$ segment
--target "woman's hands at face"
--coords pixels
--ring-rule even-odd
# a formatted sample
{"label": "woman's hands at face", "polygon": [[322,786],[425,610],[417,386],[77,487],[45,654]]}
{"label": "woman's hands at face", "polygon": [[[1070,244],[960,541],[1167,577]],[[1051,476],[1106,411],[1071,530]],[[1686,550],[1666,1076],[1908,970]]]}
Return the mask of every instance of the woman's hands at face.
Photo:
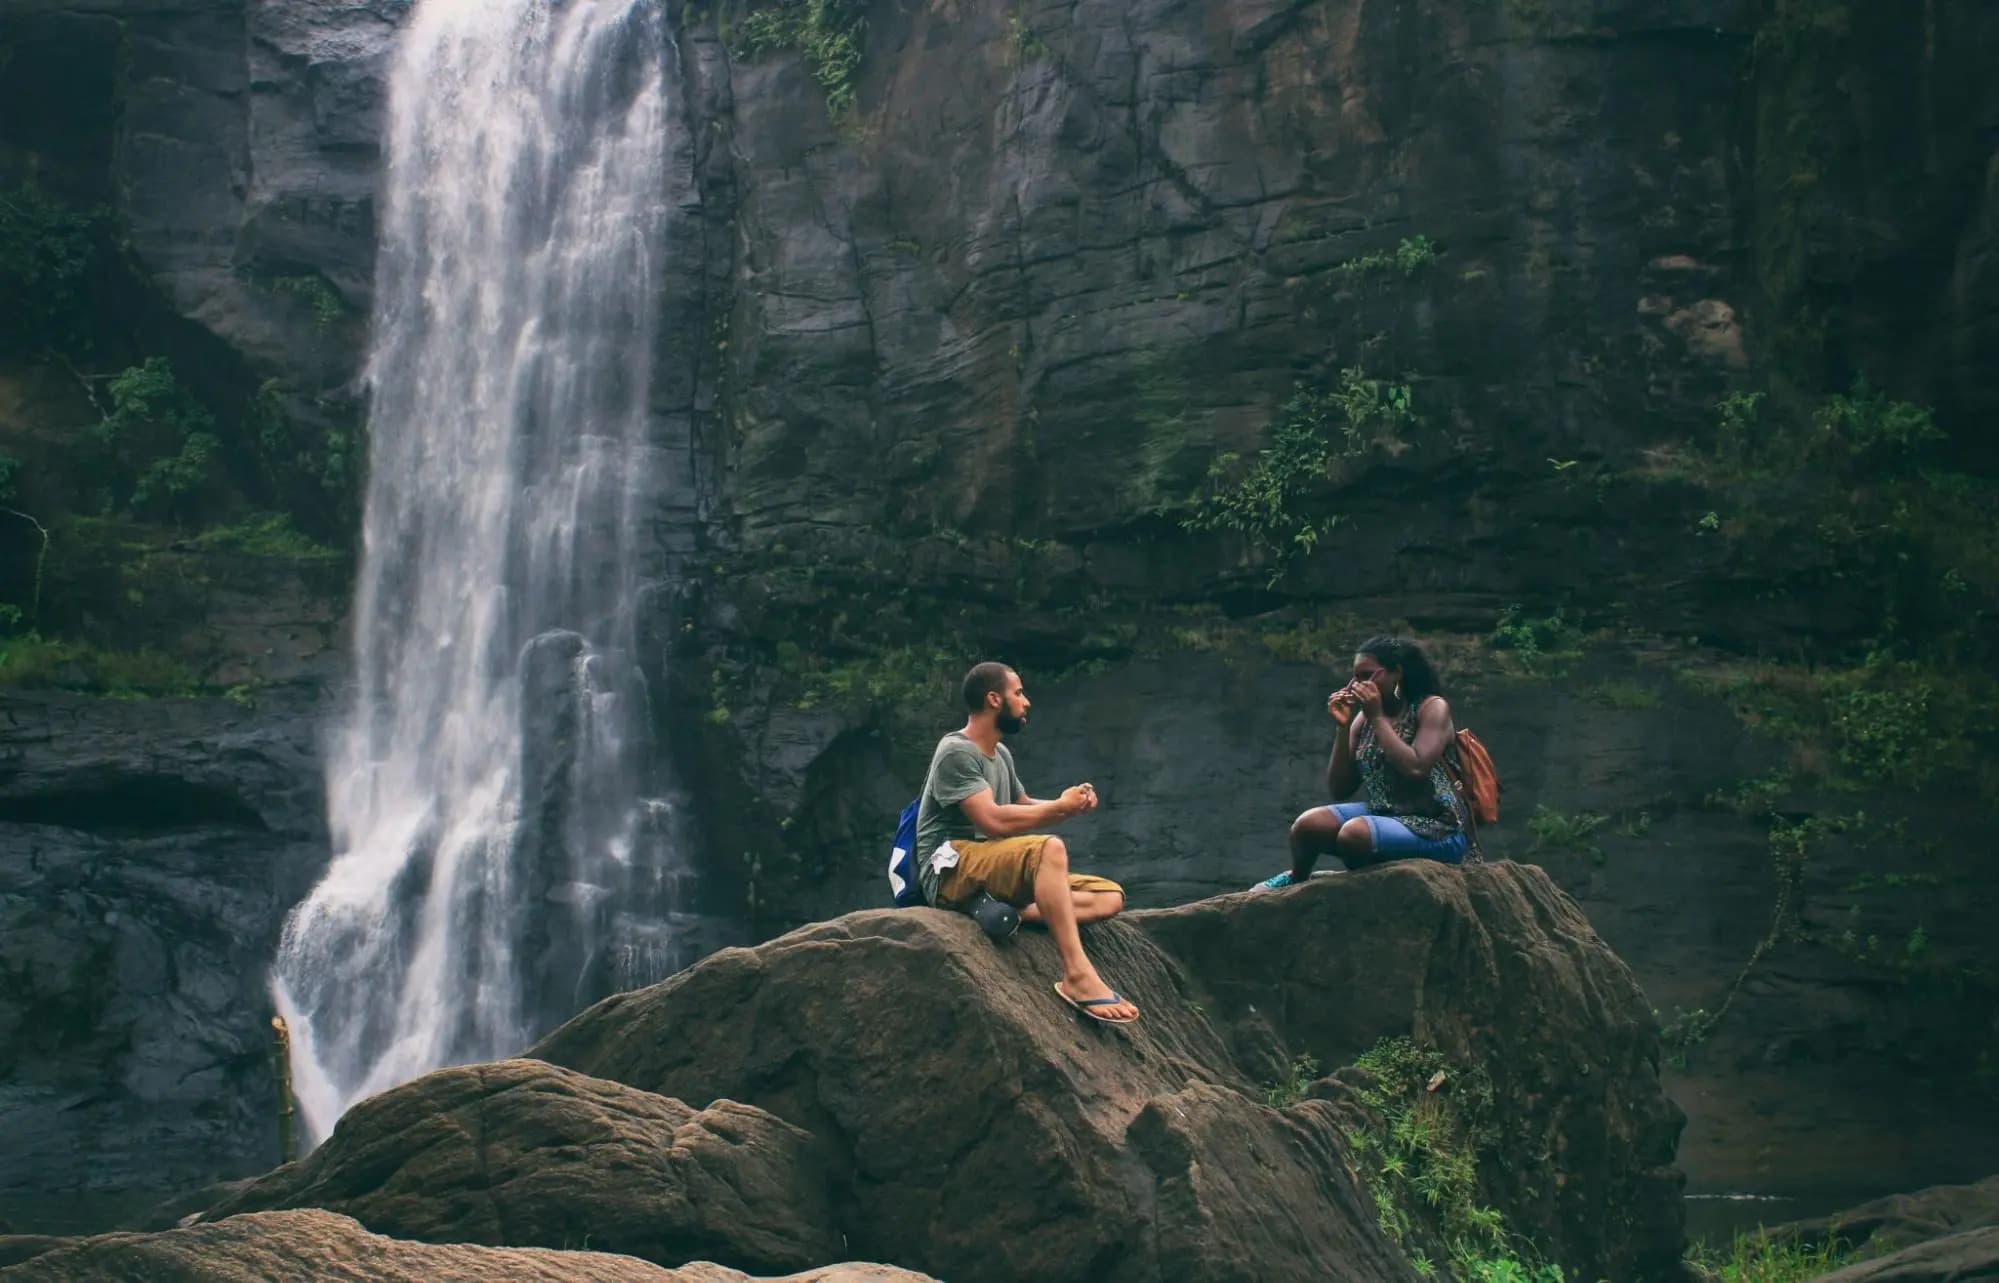
{"label": "woman's hands at face", "polygon": [[1382,695],[1378,686],[1372,681],[1358,681],[1351,686],[1353,697],[1362,711],[1371,717],[1382,712]]}
{"label": "woman's hands at face", "polygon": [[1347,726],[1355,717],[1358,707],[1355,691],[1355,683],[1351,683],[1330,695],[1327,702],[1327,712],[1341,728]]}

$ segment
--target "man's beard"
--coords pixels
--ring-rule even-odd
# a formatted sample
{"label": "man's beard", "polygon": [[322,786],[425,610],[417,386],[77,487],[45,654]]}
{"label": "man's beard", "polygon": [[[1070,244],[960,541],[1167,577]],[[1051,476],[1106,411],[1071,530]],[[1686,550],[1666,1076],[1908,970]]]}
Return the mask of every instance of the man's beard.
{"label": "man's beard", "polygon": [[996,725],[1002,734],[1010,735],[1017,734],[1023,730],[1028,722],[1026,716],[1015,717],[1005,713],[1001,713],[996,716]]}

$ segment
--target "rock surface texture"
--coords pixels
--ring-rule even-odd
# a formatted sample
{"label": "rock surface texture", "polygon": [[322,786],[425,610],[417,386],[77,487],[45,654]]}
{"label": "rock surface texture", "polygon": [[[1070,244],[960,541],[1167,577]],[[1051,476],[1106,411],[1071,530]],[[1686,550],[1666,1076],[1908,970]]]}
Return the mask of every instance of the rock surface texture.
{"label": "rock surface texture", "polygon": [[351,1216],[372,1231],[403,1240],[560,1248],[581,1245],[670,1265],[708,1259],[759,1272],[794,1270],[831,1261],[842,1254],[828,1205],[825,1175],[809,1135],[759,1110],[723,1099],[699,1111],[678,1102],[527,1059],[441,1071],[366,1101],[346,1115],[331,1138],[307,1158],[261,1179],[205,1213],[207,1222],[250,1212],[311,1207]]}
{"label": "rock surface texture", "polygon": [[[751,1276],[703,1262],[670,1271],[630,1257],[591,1252],[409,1243],[369,1233],[351,1218],[321,1211],[249,1213],[220,1223],[149,1234],[119,1233],[66,1242],[0,1271],[7,1280],[88,1283],[97,1280],[143,1279],[158,1283],[271,1283],[294,1280],[351,1280],[368,1283],[487,1283],[500,1279],[537,1283],[747,1283]],[[776,1283],[924,1283],[924,1276],[883,1266],[831,1266],[785,1277]],[[0,1260],[4,1260],[8,1241],[0,1238]]]}
{"label": "rock surface texture", "polygon": [[162,1189],[267,1167],[276,1155],[277,1092],[265,974],[285,909],[309,886],[326,856],[313,737],[317,698],[309,691],[269,690],[254,711],[228,701],[122,701],[54,695],[0,697],[0,1131],[0,1204],[21,1228],[51,1233],[90,1226],[89,1197],[129,1189],[148,1202]]}
{"label": "rock surface texture", "polygon": [[1457,869],[1412,865],[1314,883],[1287,895],[1231,897],[1127,917],[1090,931],[1089,946],[1107,978],[1145,1011],[1138,1025],[1119,1031],[1081,1023],[1048,988],[1059,971],[1045,935],[996,948],[966,918],[930,910],[859,913],[749,949],[726,949],[667,983],[603,1001],[534,1047],[531,1055],[666,1096],[744,1101],[808,1131],[829,1148],[832,1207],[852,1252],[960,1280],[1415,1279],[1409,1260],[1379,1229],[1374,1199],[1348,1137],[1366,1121],[1348,1077],[1325,1078],[1282,1109],[1264,1104],[1264,1088],[1304,1055],[1327,1067],[1348,1065],[1380,1039],[1413,1034],[1459,1066],[1489,1074],[1500,1123],[1480,1158],[1480,1190],[1519,1232],[1580,1277],[1671,1278],[1680,1254],[1679,1172],[1670,1165],[1681,1117],[1658,1089],[1656,1025],[1631,976],[1542,872],[1521,866]]}
{"label": "rock surface texture", "polygon": [[1885,1197],[1824,1218],[1793,1223],[1771,1231],[1771,1236],[1818,1244],[1835,1241],[1869,1259],[1823,1277],[1847,1283],[1967,1283],[1999,1278],[1999,1175],[1976,1184],[1936,1187]]}
{"label": "rock surface texture", "polygon": [[1879,1259],[1863,1262],[1822,1276],[1823,1283],[1986,1283],[1999,1278],[1999,1228],[1990,1227],[1956,1234],[1915,1245]]}

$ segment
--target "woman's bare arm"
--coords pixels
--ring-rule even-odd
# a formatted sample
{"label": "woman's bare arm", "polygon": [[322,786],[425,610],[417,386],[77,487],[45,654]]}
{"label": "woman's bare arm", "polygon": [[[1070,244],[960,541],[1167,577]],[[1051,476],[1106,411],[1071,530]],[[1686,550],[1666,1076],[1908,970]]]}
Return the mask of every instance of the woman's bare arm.
{"label": "woman's bare arm", "polygon": [[1417,733],[1413,743],[1405,743],[1395,731],[1391,720],[1377,706],[1369,713],[1376,740],[1389,764],[1401,774],[1413,778],[1425,777],[1442,757],[1455,733],[1448,702],[1441,697],[1432,697],[1419,708]]}

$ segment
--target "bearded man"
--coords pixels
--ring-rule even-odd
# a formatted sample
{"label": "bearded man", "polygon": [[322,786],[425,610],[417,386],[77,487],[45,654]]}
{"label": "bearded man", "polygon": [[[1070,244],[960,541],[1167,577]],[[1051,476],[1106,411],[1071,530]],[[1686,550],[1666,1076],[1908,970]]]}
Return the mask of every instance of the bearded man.
{"label": "bearded man", "polygon": [[1023,789],[1003,737],[1024,730],[1031,705],[1017,672],[1002,663],[989,661],[976,664],[963,679],[966,726],[943,736],[935,749],[920,800],[915,857],[923,896],[934,906],[969,910],[982,894],[1017,908],[1023,921],[1045,924],[1062,960],[1063,976],[1054,986],[1058,995],[1084,1015],[1109,1023],[1130,1023],[1138,1018],[1138,1009],[1108,987],[1084,952],[1078,927],[1114,916],[1124,907],[1124,889],[1108,879],[1070,872],[1068,845],[1044,829],[1097,807],[1097,793],[1090,783],[1075,784],[1051,801],[1036,801]]}

